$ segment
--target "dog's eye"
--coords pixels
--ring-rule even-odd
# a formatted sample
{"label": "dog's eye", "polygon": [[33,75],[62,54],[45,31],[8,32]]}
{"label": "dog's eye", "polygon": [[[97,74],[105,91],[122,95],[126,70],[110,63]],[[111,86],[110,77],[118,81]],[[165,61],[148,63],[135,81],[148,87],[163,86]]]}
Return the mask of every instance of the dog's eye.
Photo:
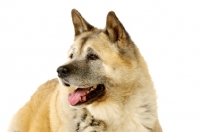
{"label": "dog's eye", "polygon": [[94,54],[90,54],[87,56],[88,60],[96,60],[100,58],[96,55]]}
{"label": "dog's eye", "polygon": [[70,54],[69,58],[70,57],[71,60],[73,58],[73,54]]}

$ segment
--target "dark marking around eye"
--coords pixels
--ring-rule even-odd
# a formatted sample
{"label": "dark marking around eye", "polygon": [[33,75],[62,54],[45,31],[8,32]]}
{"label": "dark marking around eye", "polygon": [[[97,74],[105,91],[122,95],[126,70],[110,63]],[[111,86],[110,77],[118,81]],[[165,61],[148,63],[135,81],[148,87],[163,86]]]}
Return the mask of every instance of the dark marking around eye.
{"label": "dark marking around eye", "polygon": [[90,54],[87,56],[88,60],[96,60],[100,58],[96,55],[94,54]]}

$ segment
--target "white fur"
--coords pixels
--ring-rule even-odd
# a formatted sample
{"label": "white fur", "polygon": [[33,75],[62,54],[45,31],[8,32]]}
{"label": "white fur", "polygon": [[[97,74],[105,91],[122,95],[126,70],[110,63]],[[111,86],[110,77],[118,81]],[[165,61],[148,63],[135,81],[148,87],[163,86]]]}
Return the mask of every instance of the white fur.
{"label": "white fur", "polygon": [[[131,97],[125,102],[115,102],[112,100],[106,100],[106,102],[104,102],[97,104],[93,103],[93,104],[87,106],[86,108],[96,119],[103,120],[106,124],[108,129],[104,132],[150,132],[149,130],[144,127],[144,125],[147,127],[152,128],[157,118],[156,109],[156,103],[153,103],[155,100],[153,92],[151,88],[143,88],[145,89],[143,90],[138,90],[135,95]],[[51,109],[52,117],[51,115],[52,122],[55,118],[55,113],[60,114],[62,115],[58,115],[58,116],[63,125],[59,126],[55,126],[54,130],[58,132],[68,131],[72,131],[74,128],[73,121],[71,120],[73,115],[73,109],[75,108],[71,108],[67,102],[68,88],[61,85],[59,85],[58,90],[54,95],[53,98],[54,100],[57,96],[58,101],[50,101],[58,104],[56,106],[57,109]],[[145,114],[145,108],[141,108],[140,105],[142,104],[146,104],[148,103],[151,107],[152,112],[150,113]],[[51,122],[52,126],[58,123]],[[146,103],[142,101],[146,99]],[[149,92],[145,91],[147,89]],[[153,94],[148,94],[148,93],[152,93]],[[52,104],[50,105],[54,105],[56,104]]]}

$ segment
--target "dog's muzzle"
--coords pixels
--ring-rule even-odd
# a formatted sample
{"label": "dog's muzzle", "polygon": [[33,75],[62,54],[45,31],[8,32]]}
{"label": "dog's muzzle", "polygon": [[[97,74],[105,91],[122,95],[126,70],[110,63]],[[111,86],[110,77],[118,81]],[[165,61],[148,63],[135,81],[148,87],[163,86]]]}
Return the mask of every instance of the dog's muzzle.
{"label": "dog's muzzle", "polygon": [[[70,105],[75,106],[76,106],[84,104],[90,104],[95,101],[101,98],[105,95],[105,88],[104,84],[100,84],[102,83],[91,86],[84,87],[80,86],[77,86],[77,87],[73,92],[69,93],[68,98],[68,102],[69,100]],[[61,66],[57,68],[58,77],[62,80],[62,84],[65,86],[69,87],[72,84],[70,84],[66,81],[66,77],[68,77],[70,73],[69,67],[68,69],[67,66]]]}

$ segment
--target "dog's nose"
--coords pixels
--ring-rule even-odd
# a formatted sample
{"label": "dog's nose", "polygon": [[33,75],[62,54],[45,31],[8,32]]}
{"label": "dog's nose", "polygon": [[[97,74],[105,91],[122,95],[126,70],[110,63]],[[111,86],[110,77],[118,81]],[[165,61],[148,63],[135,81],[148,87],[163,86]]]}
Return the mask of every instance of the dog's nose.
{"label": "dog's nose", "polygon": [[62,66],[61,66],[57,68],[57,72],[59,77],[66,77],[69,71],[66,67]]}

